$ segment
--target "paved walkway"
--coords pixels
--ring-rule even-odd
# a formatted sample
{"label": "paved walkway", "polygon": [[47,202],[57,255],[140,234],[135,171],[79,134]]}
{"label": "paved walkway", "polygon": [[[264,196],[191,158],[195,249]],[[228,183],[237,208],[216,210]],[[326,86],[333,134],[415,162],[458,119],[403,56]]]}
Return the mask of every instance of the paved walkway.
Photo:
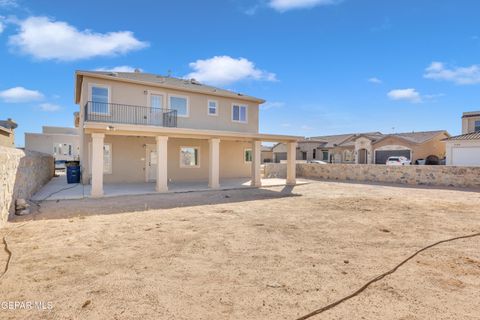
{"label": "paved walkway", "polygon": [[[65,200],[80,199],[90,197],[91,191],[91,185],[73,184],[68,184],[65,175],[55,177],[33,196],[31,200],[35,201],[52,200]],[[108,197],[128,195],[132,195],[155,194],[155,183],[126,183],[122,184],[104,184],[104,196]],[[168,193],[189,192],[213,190],[208,187],[208,181],[189,181],[187,182],[169,182],[169,189]],[[245,188],[252,188],[250,185],[250,179],[246,178],[238,178],[234,179],[222,179],[220,182],[220,189],[225,190]],[[286,179],[272,178],[270,179],[262,179],[262,187],[282,186],[286,184]],[[309,183],[305,180],[297,179],[297,184],[304,184]]]}

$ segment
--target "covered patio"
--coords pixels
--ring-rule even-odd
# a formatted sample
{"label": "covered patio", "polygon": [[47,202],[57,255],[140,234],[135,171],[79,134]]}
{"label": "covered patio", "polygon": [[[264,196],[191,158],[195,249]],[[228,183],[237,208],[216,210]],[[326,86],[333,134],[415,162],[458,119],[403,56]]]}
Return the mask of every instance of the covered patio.
{"label": "covered patio", "polygon": [[[70,200],[87,198],[91,198],[91,185],[75,184],[68,184],[65,175],[61,175],[54,178],[37,192],[31,199],[34,201],[59,200]],[[132,195],[156,194],[156,183],[126,183],[104,184],[104,197],[110,197]],[[169,182],[167,193],[178,193],[195,192],[212,190],[209,186],[207,181],[197,181],[193,182]],[[239,178],[235,179],[222,179],[217,190],[230,190],[248,188],[255,188],[250,179],[244,179]],[[264,187],[283,186],[287,185],[286,179],[272,178],[267,179],[261,179],[261,185]],[[305,180],[297,180],[296,185],[309,183]]]}
{"label": "covered patio", "polygon": [[[237,132],[169,127],[161,127],[137,125],[100,123],[86,122],[83,127],[90,140],[82,142],[83,148],[81,159],[88,159],[87,165],[82,166],[83,181],[82,196],[99,197],[116,195],[195,191],[199,190],[280,185],[293,185],[297,184],[295,168],[297,140],[301,137],[243,132]],[[154,162],[147,157],[145,160],[145,184],[138,181],[113,181],[111,172],[105,172],[104,148],[106,141],[117,141],[113,145],[114,152],[123,152],[119,159],[126,159],[137,149],[142,145],[151,148],[147,154],[154,153]],[[281,142],[287,144],[287,176],[285,180],[270,179],[266,180],[261,178],[261,141],[274,142]],[[199,146],[194,149],[203,149],[202,160],[192,169],[182,169],[182,160],[178,169],[178,148],[190,144],[192,140]],[[234,164],[227,161],[229,154],[240,149],[247,146],[251,153],[250,163]],[[133,170],[132,164],[137,164],[137,179],[141,176],[138,159],[132,159],[128,163],[124,160],[121,170],[117,170],[125,175]],[[249,170],[242,171],[240,176],[245,178],[237,178],[241,168]],[[126,144],[129,139],[139,139],[132,143]],[[200,174],[200,165],[204,173]]]}

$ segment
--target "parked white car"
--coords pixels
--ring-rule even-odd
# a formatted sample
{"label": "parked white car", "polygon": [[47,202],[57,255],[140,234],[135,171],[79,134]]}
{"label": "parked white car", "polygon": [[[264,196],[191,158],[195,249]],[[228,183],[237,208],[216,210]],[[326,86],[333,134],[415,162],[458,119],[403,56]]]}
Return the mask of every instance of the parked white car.
{"label": "parked white car", "polygon": [[312,160],[307,163],[322,164],[327,164],[327,162],[319,160]]}
{"label": "parked white car", "polygon": [[389,157],[386,162],[386,165],[398,165],[396,166],[405,165],[410,165],[411,163],[411,162],[408,158],[401,156],[391,156],[393,157]]}

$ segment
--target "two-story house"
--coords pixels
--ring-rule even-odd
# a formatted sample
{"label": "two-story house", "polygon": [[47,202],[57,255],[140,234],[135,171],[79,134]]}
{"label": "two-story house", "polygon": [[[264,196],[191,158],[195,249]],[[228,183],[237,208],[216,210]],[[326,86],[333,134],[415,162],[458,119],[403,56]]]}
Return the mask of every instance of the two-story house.
{"label": "two-story house", "polygon": [[446,165],[465,166],[480,166],[480,111],[475,111],[473,112],[464,112],[462,116],[462,134],[460,135],[451,137],[445,140],[446,142]]}
{"label": "two-story house", "polygon": [[80,154],[83,184],[91,184],[91,196],[100,198],[104,193],[104,183],[125,183],[156,182],[156,192],[167,192],[169,182],[186,181],[208,181],[209,188],[220,188],[221,179],[251,177],[252,186],[260,186],[261,141],[286,143],[288,147],[288,160],[287,184],[295,184],[295,158],[296,142],[300,137],[259,133],[259,106],[265,100],[202,84],[192,79],[188,80],[139,72],[112,72],[76,71],[75,101],[80,107],[78,124],[80,129]]}

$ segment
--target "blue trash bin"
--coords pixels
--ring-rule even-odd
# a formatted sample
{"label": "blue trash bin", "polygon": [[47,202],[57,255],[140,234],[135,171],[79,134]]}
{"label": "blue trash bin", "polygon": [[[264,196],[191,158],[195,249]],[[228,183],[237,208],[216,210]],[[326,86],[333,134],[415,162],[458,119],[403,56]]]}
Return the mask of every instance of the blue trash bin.
{"label": "blue trash bin", "polygon": [[80,166],[78,161],[72,161],[66,163],[66,167],[67,183],[69,184],[80,183]]}

